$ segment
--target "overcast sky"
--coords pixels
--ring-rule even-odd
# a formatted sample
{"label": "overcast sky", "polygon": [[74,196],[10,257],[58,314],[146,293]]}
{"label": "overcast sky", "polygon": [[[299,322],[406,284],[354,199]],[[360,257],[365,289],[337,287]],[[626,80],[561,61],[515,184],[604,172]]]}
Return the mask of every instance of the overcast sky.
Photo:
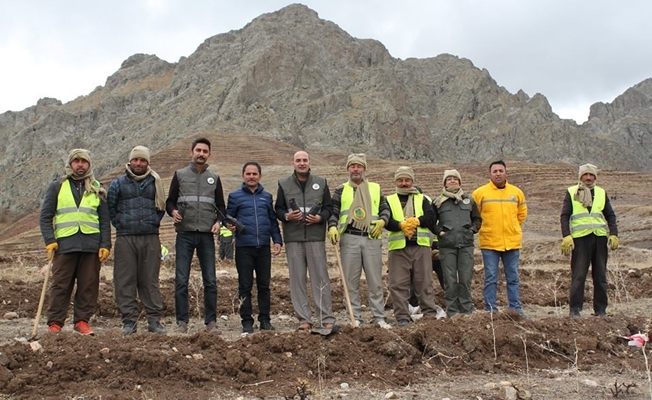
{"label": "overcast sky", "polygon": [[[513,93],[521,89],[531,96],[539,92],[547,97],[555,114],[581,122],[587,120],[590,105],[598,101],[609,102],[628,88],[652,76],[652,22],[652,1],[573,0],[303,0],[304,4],[316,11],[321,18],[334,22],[354,37],[376,39],[384,44],[392,56],[404,59],[412,57],[425,58],[447,53],[469,59],[479,68],[486,68],[497,83]],[[106,78],[118,70],[122,62],[135,53],[153,54],[169,62],[177,62],[181,56],[190,56],[207,37],[241,28],[262,13],[272,12],[292,3],[278,0],[132,0],[92,1],[0,0],[0,113],[10,110],[19,111],[36,103],[39,98],[53,97],[65,102],[89,93],[96,87],[105,84]]]}

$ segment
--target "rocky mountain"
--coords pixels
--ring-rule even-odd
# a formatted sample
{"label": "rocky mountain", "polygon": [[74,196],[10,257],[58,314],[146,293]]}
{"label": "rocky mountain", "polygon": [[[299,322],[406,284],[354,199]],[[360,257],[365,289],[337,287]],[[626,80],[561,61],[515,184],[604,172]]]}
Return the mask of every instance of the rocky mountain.
{"label": "rocky mountain", "polygon": [[[559,161],[577,164],[591,161],[603,168],[652,171],[652,78],[632,87],[609,104],[598,103],[592,106],[589,120],[581,126],[555,115],[544,95],[511,94],[492,79],[489,71],[476,68],[472,62],[446,53],[430,59],[394,59],[379,41],[354,39],[334,23],[320,19],[314,11],[302,5],[292,5],[257,18],[243,28],[208,38],[192,55],[171,64],[152,55],[136,54],[127,59],[102,87],[65,104],[55,99],[40,99],[36,105],[19,112],[0,114],[0,180],[4,189],[0,193],[0,208],[18,215],[36,209],[49,181],[63,173],[62,160],[73,147],[91,148],[96,176],[103,176],[124,164],[130,148],[141,143],[156,152],[187,137],[209,133],[263,136],[313,151],[329,150],[365,152],[382,158],[441,163],[482,162],[497,158],[544,163]],[[256,140],[252,140],[249,148],[240,149],[244,153],[256,147]],[[214,153],[221,148],[217,142]]]}

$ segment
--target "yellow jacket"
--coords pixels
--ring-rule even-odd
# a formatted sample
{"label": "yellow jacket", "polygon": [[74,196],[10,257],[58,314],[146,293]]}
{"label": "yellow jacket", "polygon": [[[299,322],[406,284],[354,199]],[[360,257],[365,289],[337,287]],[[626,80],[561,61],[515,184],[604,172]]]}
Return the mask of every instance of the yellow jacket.
{"label": "yellow jacket", "polygon": [[524,193],[516,186],[506,183],[505,189],[498,189],[492,181],[478,188],[471,194],[478,207],[482,218],[482,224],[479,234],[480,249],[506,251],[522,248],[522,234],[521,225],[527,217],[527,206]]}

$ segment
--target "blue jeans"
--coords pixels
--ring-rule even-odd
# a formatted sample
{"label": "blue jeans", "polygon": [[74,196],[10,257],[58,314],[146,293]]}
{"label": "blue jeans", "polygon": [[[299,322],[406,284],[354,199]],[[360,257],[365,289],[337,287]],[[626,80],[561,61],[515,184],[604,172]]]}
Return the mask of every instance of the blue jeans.
{"label": "blue jeans", "polygon": [[217,295],[217,291],[215,265],[215,243],[213,234],[209,232],[177,232],[176,243],[175,247],[176,253],[175,298],[176,321],[181,322],[189,322],[188,287],[191,263],[194,251],[196,251],[202,273],[202,278],[204,289],[204,312],[205,324],[216,321]]}
{"label": "blue jeans", "polygon": [[499,262],[502,258],[506,281],[508,304],[509,308],[520,312],[522,308],[520,301],[519,285],[520,286],[518,270],[520,251],[519,249],[506,251],[498,251],[485,249],[481,249],[484,267],[484,285],[483,292],[486,311],[498,312],[498,308],[496,303]]}

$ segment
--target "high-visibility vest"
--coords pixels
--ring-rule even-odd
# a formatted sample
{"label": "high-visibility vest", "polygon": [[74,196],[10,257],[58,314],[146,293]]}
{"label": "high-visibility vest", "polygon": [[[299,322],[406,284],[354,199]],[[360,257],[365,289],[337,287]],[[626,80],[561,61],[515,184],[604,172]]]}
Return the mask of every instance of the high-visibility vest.
{"label": "high-visibility vest", "polygon": [[572,203],[572,214],[570,218],[570,225],[571,235],[574,239],[586,236],[592,233],[598,236],[607,236],[607,225],[602,212],[605,206],[606,200],[606,195],[605,190],[597,186],[594,187],[594,197],[590,213],[587,208],[583,206],[581,202],[574,200],[574,196],[578,188],[578,184],[568,188]]}
{"label": "high-visibility vest", "polygon": [[74,198],[69,180],[67,178],[61,185],[58,195],[56,213],[54,219],[54,234],[57,239],[71,236],[75,234],[80,230],[84,234],[95,234],[100,233],[99,217],[97,210],[100,204],[100,197],[94,192],[90,192],[84,193],[78,207]]}
{"label": "high-visibility vest", "polygon": [[[405,234],[401,231],[390,231],[388,234],[388,251],[403,249],[406,245],[406,239]],[[404,219],[403,208],[397,193],[396,193],[386,197],[394,219],[398,221],[403,221]],[[416,231],[417,239],[417,243],[419,246],[430,247],[431,243],[432,237],[428,228],[419,226]],[[414,213],[417,218],[423,215],[423,194],[413,194],[414,209]]]}
{"label": "high-visibility vest", "polygon": [[[338,227],[341,234],[346,230],[347,225],[346,221],[350,212],[354,212],[357,210],[350,210],[350,207],[354,199],[354,191],[352,186],[348,182],[344,184],[341,196],[340,217],[338,223]],[[368,182],[368,186],[372,204],[372,220],[379,220],[379,207],[381,196],[380,184],[372,182]],[[373,239],[370,235],[369,238]]]}

